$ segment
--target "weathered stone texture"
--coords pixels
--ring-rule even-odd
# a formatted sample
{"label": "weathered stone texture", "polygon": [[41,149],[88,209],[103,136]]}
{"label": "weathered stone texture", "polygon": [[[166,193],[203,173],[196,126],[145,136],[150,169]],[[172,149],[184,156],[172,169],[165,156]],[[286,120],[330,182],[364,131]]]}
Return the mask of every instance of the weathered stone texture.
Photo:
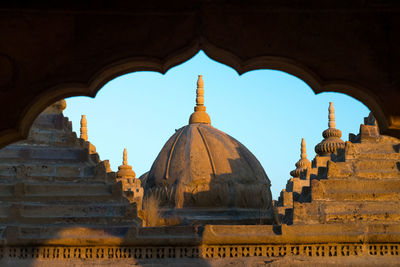
{"label": "weathered stone texture", "polygon": [[[110,172],[109,162],[100,160],[93,146],[81,139],[76,140],[68,145],[60,145],[54,140],[36,146],[33,139],[7,147],[0,163],[0,202],[0,264],[29,265],[55,265],[59,264],[93,265],[156,264],[176,266],[180,263],[209,266],[275,263],[279,266],[294,266],[308,263],[316,265],[329,263],[340,265],[397,265],[400,252],[400,197],[399,146],[400,140],[376,135],[376,125],[362,125],[359,136],[353,135],[344,148],[323,156],[316,156],[311,165],[306,159],[304,149],[292,177],[283,191],[276,207],[284,224],[262,225],[266,221],[258,220],[259,225],[214,225],[197,223],[167,227],[138,227],[137,211],[134,191],[123,190],[127,188],[137,190],[141,181],[147,183],[151,173],[137,179],[125,156],[119,173]],[[204,214],[210,218],[225,218],[227,223],[232,223],[232,214],[227,214],[218,209],[207,209]],[[32,151],[36,149],[49,149],[51,157],[32,158]],[[230,184],[235,191],[254,189],[247,182],[243,188],[236,188],[237,184]],[[58,157],[57,150],[72,152]],[[188,209],[194,216],[203,211]],[[122,195],[129,196],[131,191],[131,205]],[[252,224],[258,219],[260,214],[253,215]],[[20,152],[23,158],[13,161]],[[211,144],[216,141],[206,135]],[[232,167],[242,166],[230,162]],[[59,127],[64,131],[69,127]]]}
{"label": "weathered stone texture", "polygon": [[[288,213],[284,213],[282,208],[277,208],[284,221],[290,224],[353,223],[362,224],[374,222],[389,223],[397,223],[400,219],[400,156],[398,148],[400,143],[398,139],[380,135],[376,125],[361,125],[359,135],[350,135],[350,141],[346,143],[344,150],[332,154],[323,160],[317,156],[310,171],[310,189],[288,205],[285,197],[289,199],[286,191],[281,194],[282,199],[279,205],[292,210]],[[292,190],[293,197],[296,190]]]}
{"label": "weathered stone texture", "polygon": [[[28,139],[8,146],[0,151],[0,229],[8,229],[16,226],[16,232],[7,234],[6,240],[18,240],[28,238],[45,238],[40,231],[44,226],[56,236],[58,232],[70,227],[103,227],[105,232],[109,228],[121,226],[137,228],[139,221],[136,214],[136,207],[123,197],[121,184],[116,182],[116,176],[109,168],[109,164],[100,160],[94,146],[85,140],[77,138],[68,119],[63,116],[62,109],[65,105],[59,106],[59,102],[48,108],[36,119]],[[30,228],[28,232],[20,227]]]}
{"label": "weathered stone texture", "polygon": [[202,76],[198,75],[196,105],[187,125],[177,130],[166,143],[155,160],[143,184],[145,198],[157,198],[162,208],[174,216],[198,222],[208,223],[212,221],[217,222],[220,216],[221,222],[229,224],[235,221],[245,220],[251,214],[252,221],[257,215],[259,220],[273,221],[272,200],[270,189],[270,181],[260,163],[252,153],[242,144],[227,134],[211,126],[211,120],[204,105],[204,93]]}

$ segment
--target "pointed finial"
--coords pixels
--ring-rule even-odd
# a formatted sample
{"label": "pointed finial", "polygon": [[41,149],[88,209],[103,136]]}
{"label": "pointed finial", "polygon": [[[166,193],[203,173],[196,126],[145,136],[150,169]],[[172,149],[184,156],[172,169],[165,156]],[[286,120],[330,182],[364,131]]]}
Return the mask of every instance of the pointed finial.
{"label": "pointed finial", "polygon": [[204,105],[204,83],[202,77],[203,76],[199,74],[197,82],[196,99],[196,105],[194,109],[194,113],[192,113],[189,120],[189,124],[200,123],[211,124],[211,121],[209,116],[206,112],[206,108]]}
{"label": "pointed finial", "polygon": [[127,150],[128,149],[124,148],[123,153],[123,165],[128,165],[127,156]]}
{"label": "pointed finial", "polygon": [[301,159],[303,159],[307,158],[306,149],[306,145],[305,140],[306,139],[302,138],[301,145]]}
{"label": "pointed finial", "polygon": [[306,174],[307,169],[310,168],[311,164],[309,160],[307,158],[306,149],[306,145],[305,140],[306,139],[302,138],[301,143],[301,155],[300,153],[301,159],[295,164],[296,168],[296,169],[290,172],[290,175],[294,177],[299,177],[305,174]]}
{"label": "pointed finial", "polygon": [[329,119],[328,127],[330,128],[334,128],[336,127],[335,120],[334,107],[332,102],[329,102],[329,109],[328,107],[329,115],[328,117]]}
{"label": "pointed finial", "polygon": [[88,140],[87,131],[87,123],[86,116],[84,115],[81,116],[80,127],[81,125],[80,130],[80,138],[86,141]]}
{"label": "pointed finial", "polygon": [[344,141],[339,138],[342,136],[342,132],[338,129],[334,128],[336,127],[335,120],[334,107],[332,102],[329,102],[329,109],[328,107],[329,115],[328,114],[329,121],[328,126],[329,128],[325,130],[322,134],[324,138],[320,143],[316,145],[315,150],[316,153],[321,156],[327,156],[331,154],[336,152],[339,149],[344,149],[345,145]]}
{"label": "pointed finial", "polygon": [[197,82],[196,99],[196,105],[199,106],[203,106],[204,104],[204,83],[202,77],[202,75],[199,75],[198,78]]}

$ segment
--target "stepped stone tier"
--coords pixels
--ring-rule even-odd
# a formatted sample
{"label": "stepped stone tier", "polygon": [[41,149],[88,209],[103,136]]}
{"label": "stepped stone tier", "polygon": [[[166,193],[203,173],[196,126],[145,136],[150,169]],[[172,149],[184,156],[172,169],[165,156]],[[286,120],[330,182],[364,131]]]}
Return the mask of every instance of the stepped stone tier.
{"label": "stepped stone tier", "polygon": [[301,195],[303,188],[308,188],[310,184],[310,180],[311,162],[307,159],[306,148],[306,144],[304,138],[302,138],[301,145],[301,152],[300,156],[301,156],[300,160],[295,164],[296,169],[290,172],[291,177],[288,181],[286,185],[286,189],[282,190],[279,198],[277,204],[281,214],[284,213],[286,208],[292,208],[293,202],[294,200],[298,200],[303,195]]}
{"label": "stepped stone tier", "polygon": [[[358,135],[351,135],[344,148],[323,156],[317,155],[310,166],[306,159],[305,140],[301,146],[301,158],[294,171],[290,188],[282,195],[275,208],[282,222],[261,220],[252,225],[239,225],[238,215],[231,213],[230,221],[224,220],[208,206],[209,216],[216,222],[222,222],[226,225],[207,224],[205,219],[173,226],[142,227],[137,215],[136,205],[123,198],[122,183],[115,180],[135,176],[128,164],[126,151],[118,175],[111,171],[106,161],[100,161],[93,145],[83,139],[76,138],[67,119],[61,114],[66,102],[60,102],[51,106],[37,118],[28,140],[14,144],[0,151],[1,180],[0,187],[0,266],[195,266],[397,266],[400,259],[399,182],[400,140],[380,135],[372,115],[365,119]],[[207,140],[187,158],[181,156],[167,161],[171,168],[166,183],[181,185],[173,166],[180,159],[184,162],[190,162],[190,156],[200,155],[210,161],[208,171],[223,169],[212,156],[215,151],[210,147],[224,143],[227,151],[217,156],[245,159],[247,164],[240,160],[228,163],[239,173],[224,181],[230,187],[243,180],[250,171],[257,173],[251,182],[263,186],[257,179],[264,177],[253,170],[263,171],[253,157],[240,143],[206,123],[194,122],[181,129],[181,136],[186,136],[186,144]],[[202,202],[183,203],[183,207],[198,212]],[[141,176],[144,185],[154,175],[152,171]],[[258,200],[263,193],[254,192],[251,200],[263,207]],[[222,202],[236,200],[222,190]],[[175,203],[166,196],[163,208]],[[201,171],[190,165],[181,170]],[[177,140],[174,150],[182,145]],[[213,194],[218,193],[210,190],[207,194]],[[222,212],[219,206],[214,211]],[[202,158],[196,158],[205,165]]]}
{"label": "stepped stone tier", "polygon": [[242,222],[253,223],[260,220],[272,223],[273,216],[272,211],[272,199],[270,189],[270,182],[262,166],[252,153],[242,144],[225,133],[211,126],[211,121],[204,105],[204,93],[202,76],[199,76],[197,84],[197,94],[195,111],[190,117],[189,124],[177,130],[165,144],[151,168],[143,185],[145,192],[145,199],[152,196],[157,198],[165,212],[165,216],[176,216],[193,221],[224,223],[228,224]]}
{"label": "stepped stone tier", "polygon": [[400,140],[395,138],[381,135],[371,114],[360,127],[360,133],[356,135],[351,134],[350,139],[340,153],[333,155],[326,161],[320,160],[314,161],[309,173],[303,180],[308,182],[300,187],[293,186],[293,189],[287,187],[281,194],[277,207],[283,221],[289,224],[366,224],[373,223],[388,224],[392,227],[399,224],[400,214],[400,156],[399,152]]}
{"label": "stepped stone tier", "polygon": [[30,240],[34,243],[53,238],[64,233],[65,237],[73,237],[77,235],[83,237],[93,238],[93,232],[82,230],[86,227],[100,231],[122,232],[137,227],[140,223],[136,215],[136,206],[123,197],[121,183],[116,183],[116,174],[110,171],[108,161],[100,161],[99,157],[94,146],[87,141],[86,124],[86,118],[82,117],[82,134],[86,138],[78,138],[72,130],[71,123],[62,113],[67,104],[62,100],[50,106],[35,120],[27,140],[10,145],[0,150],[0,228],[7,237],[17,240]]}

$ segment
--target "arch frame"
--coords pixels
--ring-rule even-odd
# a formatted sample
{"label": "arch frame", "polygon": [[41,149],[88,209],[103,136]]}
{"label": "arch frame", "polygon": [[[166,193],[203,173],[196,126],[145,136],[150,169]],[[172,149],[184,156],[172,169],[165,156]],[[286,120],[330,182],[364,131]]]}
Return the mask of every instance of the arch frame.
{"label": "arch frame", "polygon": [[378,122],[381,133],[400,137],[400,119],[387,116],[383,109],[378,97],[371,90],[353,82],[324,80],[311,69],[295,60],[283,57],[267,56],[256,57],[248,60],[243,60],[228,51],[218,47],[209,42],[204,38],[200,38],[193,42],[187,47],[173,54],[162,60],[156,58],[146,57],[133,57],[120,60],[99,68],[91,78],[85,83],[64,83],[48,88],[41,94],[35,97],[25,108],[17,123],[17,127],[0,132],[0,147],[16,141],[24,139],[28,136],[30,128],[37,116],[47,107],[58,100],[69,97],[78,96],[86,96],[94,98],[104,85],[116,77],[129,73],[140,71],[153,71],[164,74],[170,69],[190,59],[200,51],[204,51],[207,56],[216,61],[226,65],[232,68],[240,75],[253,70],[270,69],[282,71],[292,75],[302,80],[317,94],[324,92],[337,92],[349,95],[362,102],[372,111]]}

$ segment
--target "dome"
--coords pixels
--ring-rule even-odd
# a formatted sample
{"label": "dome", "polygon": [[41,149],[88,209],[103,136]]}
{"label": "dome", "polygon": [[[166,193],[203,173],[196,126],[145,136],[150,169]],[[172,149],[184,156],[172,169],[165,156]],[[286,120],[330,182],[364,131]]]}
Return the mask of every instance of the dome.
{"label": "dome", "polygon": [[207,124],[198,123],[185,126],[179,129],[165,144],[151,168],[144,186],[146,192],[156,193],[163,206],[170,206],[176,208],[186,208],[197,207],[201,208],[212,207],[268,209],[271,205],[270,182],[262,166],[252,153],[242,144],[227,134]]}
{"label": "dome", "polygon": [[261,164],[251,152],[241,143],[227,134],[211,126],[211,120],[205,111],[201,76],[199,76],[197,95],[197,105],[194,112],[190,118],[189,124],[177,130],[166,143],[155,160],[143,184],[145,192],[145,198],[152,195],[157,197],[161,207],[179,210],[261,210],[265,211],[272,209],[272,199],[270,189],[270,182]]}

